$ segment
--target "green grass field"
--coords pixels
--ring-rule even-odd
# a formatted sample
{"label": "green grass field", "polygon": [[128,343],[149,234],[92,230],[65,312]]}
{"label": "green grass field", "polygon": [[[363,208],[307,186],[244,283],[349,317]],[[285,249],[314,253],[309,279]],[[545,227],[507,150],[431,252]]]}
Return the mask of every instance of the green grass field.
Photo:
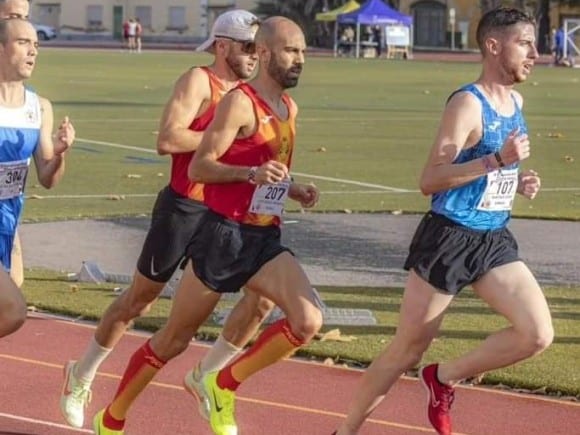
{"label": "green grass field", "polygon": [[[436,131],[438,121],[445,99],[458,86],[476,78],[479,72],[478,64],[440,63],[309,58],[300,85],[291,92],[300,106],[298,141],[293,170],[300,180],[317,182],[323,193],[318,211],[425,211],[429,202],[417,192],[417,179]],[[33,177],[28,180],[27,195],[45,199],[28,200],[24,216],[25,220],[67,219],[90,216],[148,215],[155,194],[168,180],[169,159],[156,156],[154,150],[159,117],[176,78],[189,66],[206,64],[211,58],[190,53],[149,52],[138,56],[112,51],[43,49],[31,86],[53,101],[57,121],[67,113],[76,125],[78,139],[67,161],[67,173],[61,184],[50,192],[39,187]],[[544,190],[535,201],[519,200],[514,213],[521,216],[574,219],[580,218],[580,173],[576,139],[580,134],[577,103],[580,99],[580,70],[537,67],[531,80],[518,88],[526,98],[525,108],[533,142],[532,156],[523,166],[538,170],[543,177]],[[138,149],[118,148],[120,144]]]}
{"label": "green grass field", "polygon": [[[501,384],[513,387],[580,397],[580,373],[575,369],[580,359],[580,308],[580,288],[546,288],[545,292],[551,308],[556,337],[552,346],[541,355],[523,363],[487,374],[484,379],[484,383]],[[342,335],[353,336],[357,339],[351,342],[315,341],[301,351],[302,355],[315,357],[320,359],[331,358],[338,363],[347,362],[365,366],[384,348],[395,332],[402,290],[394,288],[317,287],[328,307],[343,308],[362,308],[372,310],[378,324],[374,326],[339,326]],[[35,270],[27,272],[23,290],[29,305],[78,318],[97,320],[116,295],[112,292],[113,284],[72,284],[75,291],[71,292],[71,283],[54,272]],[[440,334],[425,356],[424,362],[447,360],[470,350],[489,334],[506,326],[505,320],[491,311],[485,304],[470,291],[464,291],[454,302],[442,326]],[[154,331],[164,324],[170,308],[170,301],[161,299],[153,308],[147,317],[137,320],[136,327]],[[222,328],[210,320],[203,325],[198,334],[199,339],[215,339]],[[325,332],[338,326],[329,325],[324,327]],[[221,306],[232,305],[231,301],[225,301]]]}

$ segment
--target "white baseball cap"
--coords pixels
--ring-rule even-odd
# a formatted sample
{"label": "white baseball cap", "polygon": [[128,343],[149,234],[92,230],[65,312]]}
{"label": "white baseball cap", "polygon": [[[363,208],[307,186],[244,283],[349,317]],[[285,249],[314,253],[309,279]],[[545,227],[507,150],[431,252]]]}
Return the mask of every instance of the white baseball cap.
{"label": "white baseball cap", "polygon": [[218,16],[213,25],[209,38],[195,49],[197,51],[206,51],[212,47],[216,39],[221,37],[238,41],[253,41],[256,31],[256,25],[259,24],[259,19],[253,14],[245,10],[236,9],[226,12]]}

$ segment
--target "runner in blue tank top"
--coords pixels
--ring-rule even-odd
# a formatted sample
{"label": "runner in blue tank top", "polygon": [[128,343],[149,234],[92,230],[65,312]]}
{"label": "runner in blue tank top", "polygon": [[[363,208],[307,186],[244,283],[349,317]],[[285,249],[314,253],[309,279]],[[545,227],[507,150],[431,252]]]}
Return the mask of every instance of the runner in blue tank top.
{"label": "runner in blue tank top", "polygon": [[[29,14],[30,5],[28,0],[0,0],[0,19],[17,18],[22,18],[27,19]],[[11,261],[10,276],[18,287],[22,286],[24,279],[24,270],[22,256],[22,251],[18,233],[16,231],[12,248]]]}
{"label": "runner in blue tank top", "polygon": [[451,96],[445,108],[437,136],[421,178],[420,187],[424,195],[432,195],[432,207],[416,230],[405,266],[409,273],[401,307],[397,333],[392,341],[366,372],[351,404],[347,418],[338,431],[338,435],[355,435],[365,420],[400,376],[420,362],[423,354],[437,334],[446,309],[456,294],[467,285],[496,311],[506,317],[511,326],[490,336],[478,347],[463,356],[441,364],[432,364],[421,369],[419,376],[428,393],[428,418],[438,434],[451,434],[450,408],[454,398],[454,384],[463,379],[512,364],[540,353],[552,342],[553,334],[550,313],[544,296],[535,278],[519,257],[517,244],[507,227],[516,192],[532,200],[540,188],[540,179],[533,170],[520,171],[519,164],[530,155],[530,143],[522,113],[523,98],[512,87],[526,80],[538,55],[535,45],[536,28],[533,18],[516,9],[500,8],[484,14],[478,26],[477,39],[483,58],[481,75],[477,81],[460,89]]}
{"label": "runner in blue tank top", "polygon": [[[486,177],[479,177],[468,183],[433,193],[432,198],[432,208],[433,212],[440,214],[461,225],[476,230],[495,230],[505,227],[509,219],[512,206],[518,183],[518,173],[519,163],[516,162],[497,171],[491,171]],[[521,97],[516,97],[514,92],[510,96],[513,103],[513,113],[506,116],[497,112],[485,95],[479,84],[470,84],[460,89],[457,93],[469,93],[468,98],[475,98],[480,105],[481,109],[482,134],[480,140],[474,146],[460,150],[453,163],[458,164],[467,163],[473,160],[485,158],[492,167],[495,162],[488,159],[495,159],[495,153],[499,152],[512,133],[522,135],[527,134],[527,127],[521,111]]]}
{"label": "runner in blue tank top", "polygon": [[46,188],[51,188],[59,181],[64,172],[64,155],[74,141],[74,130],[67,117],[60,125],[54,143],[52,138],[53,116],[51,103],[25,87],[24,81],[30,77],[34,68],[38,51],[37,37],[34,28],[28,21],[18,18],[0,20],[0,277],[0,337],[13,332],[23,323],[26,313],[26,306],[17,287],[8,275],[11,263],[11,254],[15,232],[21,213],[24,199],[23,193],[31,159],[34,159],[39,182]]}

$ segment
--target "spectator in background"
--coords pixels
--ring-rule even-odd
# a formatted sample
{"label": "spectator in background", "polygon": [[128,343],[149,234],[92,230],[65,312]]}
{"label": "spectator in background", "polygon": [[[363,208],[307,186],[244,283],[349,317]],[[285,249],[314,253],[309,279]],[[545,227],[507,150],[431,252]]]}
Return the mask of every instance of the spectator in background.
{"label": "spectator in background", "polygon": [[350,55],[353,43],[354,45],[355,33],[353,26],[346,26],[343,31],[340,38],[339,45],[339,55]]}
{"label": "spectator in background", "polygon": [[373,27],[373,39],[375,43],[377,43],[376,49],[377,53],[377,57],[378,59],[381,55],[383,47],[383,40],[381,28],[379,25],[377,25]]}
{"label": "spectator in background", "polygon": [[137,53],[141,53],[142,43],[141,39],[142,33],[142,26],[139,18],[135,18],[136,27],[135,32],[135,41]]}
{"label": "spectator in background", "polygon": [[136,49],[136,39],[137,23],[135,19],[134,18],[130,18],[128,24],[128,48],[130,53],[134,52]]}
{"label": "spectator in background", "polygon": [[564,45],[565,33],[563,27],[560,27],[556,32],[554,36],[554,65],[561,65],[564,55]]}
{"label": "spectator in background", "polygon": [[124,21],[123,26],[123,41],[126,47],[129,48],[129,21],[128,19]]}

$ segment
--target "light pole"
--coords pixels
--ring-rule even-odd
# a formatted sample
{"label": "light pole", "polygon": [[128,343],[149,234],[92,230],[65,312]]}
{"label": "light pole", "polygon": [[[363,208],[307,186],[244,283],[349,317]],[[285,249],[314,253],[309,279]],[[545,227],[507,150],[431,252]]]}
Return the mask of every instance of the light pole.
{"label": "light pole", "polygon": [[456,12],[455,8],[449,8],[449,21],[451,28],[451,50],[455,50],[455,32],[456,16]]}

